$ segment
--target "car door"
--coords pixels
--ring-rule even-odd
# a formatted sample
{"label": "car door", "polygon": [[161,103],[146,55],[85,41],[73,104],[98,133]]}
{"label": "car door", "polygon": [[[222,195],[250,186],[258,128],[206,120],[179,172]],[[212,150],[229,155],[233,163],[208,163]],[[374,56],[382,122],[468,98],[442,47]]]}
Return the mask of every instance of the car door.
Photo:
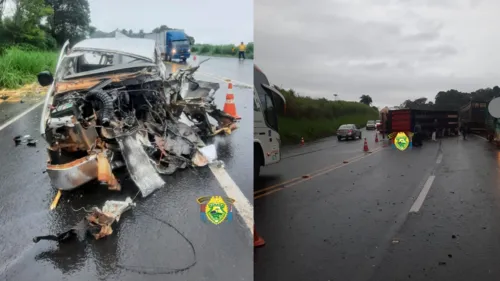
{"label": "car door", "polygon": [[354,137],[355,138],[359,136],[359,130],[356,125],[353,125],[353,131],[355,132]]}

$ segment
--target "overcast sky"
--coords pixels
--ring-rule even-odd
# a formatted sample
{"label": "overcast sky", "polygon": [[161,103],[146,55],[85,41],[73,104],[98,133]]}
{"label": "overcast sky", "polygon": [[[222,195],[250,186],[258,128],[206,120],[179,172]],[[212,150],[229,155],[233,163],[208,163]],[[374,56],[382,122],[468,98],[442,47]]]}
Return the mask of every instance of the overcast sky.
{"label": "overcast sky", "polygon": [[119,28],[131,29],[136,32],[143,28],[146,33],[163,24],[171,27],[184,29],[187,33],[195,38],[197,43],[227,44],[232,43],[237,44],[242,41],[246,42],[253,41],[253,0],[240,0],[236,1],[224,0],[207,1],[193,0],[184,0],[180,1],[166,0],[89,0],[92,24],[101,30],[109,32]]}
{"label": "overcast sky", "polygon": [[500,33],[496,30],[500,23],[500,1],[494,0],[313,0],[306,1],[296,0],[254,0],[255,22],[255,63],[265,72],[272,83],[297,90],[305,96],[333,98],[334,93],[344,100],[358,100],[362,94],[370,94],[376,106],[398,105],[407,99],[426,97],[433,100],[438,91],[452,89],[471,91],[500,84]]}
{"label": "overcast sky", "polygon": [[[136,32],[143,28],[146,33],[163,24],[173,28],[183,28],[189,35],[194,37],[197,43],[226,44],[238,44],[242,41],[246,42],[253,42],[253,0],[240,0],[236,1],[224,0],[204,1],[196,0],[95,0],[88,0],[90,5],[92,25],[105,32],[110,32],[119,29],[131,29]],[[7,12],[12,11],[12,3],[8,3]]]}

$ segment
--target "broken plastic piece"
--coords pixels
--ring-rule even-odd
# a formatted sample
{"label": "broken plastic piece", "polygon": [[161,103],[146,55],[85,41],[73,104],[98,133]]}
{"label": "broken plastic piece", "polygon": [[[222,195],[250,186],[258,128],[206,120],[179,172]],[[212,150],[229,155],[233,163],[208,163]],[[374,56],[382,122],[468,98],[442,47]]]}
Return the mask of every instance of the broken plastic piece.
{"label": "broken plastic piece", "polygon": [[217,159],[217,153],[216,148],[214,144],[213,144],[200,148],[199,150],[207,159],[209,163],[211,163]]}
{"label": "broken plastic piece", "polygon": [[93,228],[98,229],[98,231],[93,231],[92,235],[98,240],[113,233],[112,227],[111,226],[115,221],[119,221],[121,215],[135,205],[129,196],[125,201],[118,201],[110,200],[106,201],[101,211],[98,207],[94,207],[91,214],[86,218],[89,223]]}

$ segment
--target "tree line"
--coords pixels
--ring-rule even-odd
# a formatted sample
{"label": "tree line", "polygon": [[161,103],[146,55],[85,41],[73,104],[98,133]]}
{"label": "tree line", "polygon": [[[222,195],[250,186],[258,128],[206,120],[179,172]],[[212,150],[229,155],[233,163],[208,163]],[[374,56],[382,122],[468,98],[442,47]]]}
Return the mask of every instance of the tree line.
{"label": "tree line", "polygon": [[[463,106],[468,104],[471,100],[488,102],[497,97],[500,97],[500,87],[496,86],[490,88],[482,88],[472,92],[463,92],[453,89],[445,91],[439,91],[436,95],[434,101],[428,99],[424,97],[418,98],[413,100],[409,99],[406,100],[397,107],[401,108],[435,110],[458,110]],[[359,102],[367,105],[371,105],[373,99],[368,95],[362,95]]]}
{"label": "tree line", "polygon": [[[0,52],[13,45],[42,50],[55,50],[69,40],[71,45],[89,37],[114,37],[114,31],[109,33],[104,32],[91,25],[90,12],[89,4],[87,0],[12,0],[14,7],[12,15],[3,14],[3,8],[5,5],[6,0],[0,0]],[[144,37],[144,29],[135,34],[132,30],[121,29],[121,32],[130,37]],[[173,29],[165,25],[162,25],[152,30],[152,32],[158,32]],[[188,35],[191,44],[195,44],[195,39]]]}
{"label": "tree line", "polygon": [[463,92],[453,89],[438,92],[433,103],[424,97],[413,100],[405,100],[400,106],[401,108],[418,109],[451,110],[457,110],[461,107],[468,104],[471,100],[488,102],[497,97],[500,97],[500,87],[496,86],[492,88],[484,88],[471,92]]}

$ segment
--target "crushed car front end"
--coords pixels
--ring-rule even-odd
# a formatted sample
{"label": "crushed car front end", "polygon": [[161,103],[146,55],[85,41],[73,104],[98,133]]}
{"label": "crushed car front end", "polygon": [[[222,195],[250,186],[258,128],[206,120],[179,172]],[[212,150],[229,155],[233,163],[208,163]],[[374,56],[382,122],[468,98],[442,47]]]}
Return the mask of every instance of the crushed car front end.
{"label": "crushed car front end", "polygon": [[[221,120],[234,120],[217,109],[205,95],[198,96],[194,93],[196,89],[189,89],[183,100],[166,75],[165,67],[157,51],[152,40],[127,38],[121,39],[111,38],[107,39],[89,39],[78,44],[69,52],[63,47],[54,77],[48,72],[40,73],[38,77],[40,84],[51,85],[45,101],[41,123],[41,131],[48,145],[48,155],[47,172],[54,187],[60,190],[72,190],[96,179],[101,184],[112,190],[120,190],[121,186],[113,173],[113,169],[125,166],[144,197],[166,184],[159,174],[172,174],[178,169],[207,166],[217,156],[204,154],[204,145],[199,135],[209,135],[212,131],[207,121],[190,126],[179,121],[182,112],[194,119],[207,119],[207,112],[215,116],[222,115]],[[201,82],[192,81],[200,88]],[[128,50],[123,50],[122,46],[127,46]],[[178,90],[184,86],[181,82]],[[131,48],[139,48],[136,52]]]}

